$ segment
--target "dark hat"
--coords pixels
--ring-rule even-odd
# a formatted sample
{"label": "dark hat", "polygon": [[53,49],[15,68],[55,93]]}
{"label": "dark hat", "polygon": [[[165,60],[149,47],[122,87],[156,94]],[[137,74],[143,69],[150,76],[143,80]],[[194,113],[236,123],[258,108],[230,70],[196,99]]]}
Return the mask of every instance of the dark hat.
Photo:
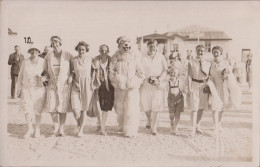
{"label": "dark hat", "polygon": [[40,54],[40,50],[34,47],[32,49],[31,47],[28,51],[28,53],[30,53],[35,50],[37,50]]}
{"label": "dark hat", "polygon": [[147,44],[147,46],[154,44],[154,45],[158,46],[158,44],[157,40],[151,39],[153,40],[149,40]]}
{"label": "dark hat", "polygon": [[200,48],[204,48],[205,50],[205,46],[201,44],[200,44],[196,46],[196,50],[198,50]]}
{"label": "dark hat", "polygon": [[221,54],[223,53],[223,48],[219,46],[214,46],[212,49],[212,54],[214,50],[220,50]]}

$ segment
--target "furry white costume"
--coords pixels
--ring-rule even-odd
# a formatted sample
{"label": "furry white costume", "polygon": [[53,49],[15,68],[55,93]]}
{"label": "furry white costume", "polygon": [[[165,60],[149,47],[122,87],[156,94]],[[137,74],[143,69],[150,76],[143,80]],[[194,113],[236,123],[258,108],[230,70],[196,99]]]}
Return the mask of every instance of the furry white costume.
{"label": "furry white costume", "polygon": [[117,41],[119,45],[119,50],[112,56],[112,60],[110,66],[110,70],[109,77],[114,88],[114,105],[117,116],[118,125],[120,129],[124,133],[126,137],[135,137],[137,133],[139,125],[140,103],[140,94],[139,89],[143,79],[144,79],[143,70],[141,64],[141,56],[133,52],[131,46],[130,40],[125,37],[120,37]]}

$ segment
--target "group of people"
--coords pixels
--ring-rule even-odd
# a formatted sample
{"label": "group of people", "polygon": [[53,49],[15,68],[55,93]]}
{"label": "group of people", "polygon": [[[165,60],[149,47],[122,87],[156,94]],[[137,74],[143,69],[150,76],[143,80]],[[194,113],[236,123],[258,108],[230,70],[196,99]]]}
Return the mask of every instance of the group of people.
{"label": "group of people", "polygon": [[[77,123],[75,131],[78,137],[82,137],[86,113],[89,110],[91,98],[96,97],[99,106],[102,112],[97,117],[97,129],[101,134],[106,135],[106,121],[108,116],[108,112],[114,107],[116,112],[119,131],[123,133],[125,137],[131,138],[136,136],[139,128],[139,119],[140,111],[145,112],[147,119],[146,128],[151,130],[152,135],[158,135],[157,124],[160,114],[164,109],[165,92],[168,91],[168,103],[170,123],[175,135],[180,135],[178,128],[181,114],[184,110],[185,93],[188,105],[191,110],[192,137],[197,133],[204,133],[200,125],[204,110],[213,110],[213,119],[216,133],[221,130],[221,123],[224,111],[230,102],[239,107],[241,100],[241,94],[235,89],[239,89],[236,83],[231,69],[228,62],[223,59],[223,49],[219,46],[213,47],[212,52],[214,59],[212,62],[205,61],[203,56],[205,51],[205,46],[200,44],[196,48],[196,57],[193,59],[187,59],[186,63],[182,63],[177,54],[170,55],[168,60],[162,54],[157,51],[159,43],[155,40],[151,40],[147,42],[148,51],[146,55],[141,55],[133,50],[131,42],[129,38],[122,36],[117,39],[118,49],[111,58],[108,54],[110,48],[104,44],[99,47],[100,54],[94,58],[87,54],[89,50],[89,46],[86,42],[80,41],[74,49],[79,53],[75,57],[68,52],[62,49],[62,39],[58,36],[52,36],[50,40],[51,44],[52,50],[40,55],[40,50],[37,48],[31,48],[27,51],[31,56],[25,60],[23,55],[19,53],[19,46],[15,46],[17,53],[10,55],[8,63],[11,65],[17,65],[18,72],[12,74],[12,79],[17,77],[16,90],[17,94],[20,98],[20,108],[25,114],[28,126],[28,130],[24,137],[26,138],[31,136],[40,137],[40,130],[41,114],[45,112],[51,113],[53,124],[53,135],[58,136],[65,136],[64,129],[67,113],[72,111]],[[35,130],[33,128],[32,117],[34,113],[36,115],[35,119],[36,123]],[[12,84],[12,97],[15,96],[14,90],[15,80]]]}

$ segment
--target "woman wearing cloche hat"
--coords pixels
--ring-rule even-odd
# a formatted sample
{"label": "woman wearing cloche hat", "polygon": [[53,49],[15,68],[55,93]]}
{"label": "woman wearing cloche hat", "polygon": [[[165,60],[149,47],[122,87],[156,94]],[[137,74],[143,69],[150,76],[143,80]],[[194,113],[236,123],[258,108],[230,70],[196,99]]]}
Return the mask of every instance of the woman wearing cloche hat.
{"label": "woman wearing cloche hat", "polygon": [[20,110],[24,112],[27,121],[28,129],[27,133],[23,136],[26,138],[32,135],[33,135],[33,131],[32,118],[33,114],[36,114],[36,126],[35,130],[34,137],[40,137],[40,126],[41,114],[44,101],[45,94],[45,90],[42,82],[46,79],[40,75],[44,72],[44,60],[40,58],[39,57],[40,50],[38,48],[34,47],[28,50],[30,57],[24,61],[21,67],[17,83],[17,95],[20,96]]}

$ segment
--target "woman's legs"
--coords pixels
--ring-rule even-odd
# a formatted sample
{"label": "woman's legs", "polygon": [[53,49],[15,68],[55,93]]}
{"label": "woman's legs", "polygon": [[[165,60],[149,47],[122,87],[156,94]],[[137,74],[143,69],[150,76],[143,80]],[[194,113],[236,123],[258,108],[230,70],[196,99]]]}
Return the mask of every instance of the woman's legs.
{"label": "woman's legs", "polygon": [[101,126],[101,133],[104,135],[106,135],[106,128],[105,127],[108,115],[108,111],[102,111],[102,115]]}
{"label": "woman's legs", "polygon": [[192,130],[191,135],[194,136],[196,132],[197,115],[199,113],[196,111],[191,111],[191,120]]}
{"label": "woman's legs", "polygon": [[79,120],[79,128],[78,137],[84,136],[83,135],[83,130],[85,123],[85,112],[87,111],[81,111],[81,114]]}
{"label": "woman's legs", "polygon": [[159,112],[157,111],[153,111],[152,113],[151,111],[151,116],[152,118],[151,123],[151,127],[152,133],[153,135],[157,135],[158,133],[156,129],[157,122],[159,117]]}
{"label": "woman's legs", "polygon": [[59,116],[56,112],[54,113],[50,113],[53,121],[53,132],[54,134],[58,132],[59,128],[59,121],[58,116]]}
{"label": "woman's legs", "polygon": [[33,130],[32,117],[30,113],[26,113],[25,116],[27,122],[28,128],[27,132],[24,136],[24,138],[28,138],[29,137],[33,134]]}
{"label": "woman's legs", "polygon": [[147,119],[147,121],[146,128],[149,129],[151,128],[151,111],[147,111],[145,112]]}
{"label": "woman's legs", "polygon": [[66,118],[66,113],[59,113],[59,119],[60,123],[59,132],[61,136],[64,136],[64,129]]}
{"label": "woman's legs", "polygon": [[219,123],[218,127],[219,125],[219,130],[222,130],[222,126],[221,123],[222,125],[222,120],[224,112],[224,110],[223,110],[219,112],[219,116],[218,119]]}
{"label": "woman's legs", "polygon": [[76,120],[77,126],[74,131],[74,133],[78,133],[79,132],[80,124],[80,115],[81,111],[79,110],[75,110],[74,109],[73,114]]}
{"label": "woman's legs", "polygon": [[180,116],[181,112],[176,111],[174,115],[175,116],[174,125],[174,131],[175,135],[179,136],[178,125],[179,127]]}
{"label": "woman's legs", "polygon": [[203,132],[200,127],[200,123],[202,119],[203,113],[203,109],[199,109],[197,115],[197,124],[196,131],[200,133],[204,133]]}
{"label": "woman's legs", "polygon": [[218,119],[219,115],[219,112],[217,111],[213,111],[213,115],[214,129],[216,133],[218,131],[219,117]]}
{"label": "woman's legs", "polygon": [[35,116],[36,126],[35,124],[36,128],[35,126],[35,132],[34,136],[35,138],[40,137],[40,130],[41,118],[41,114],[38,114],[38,112]]}

